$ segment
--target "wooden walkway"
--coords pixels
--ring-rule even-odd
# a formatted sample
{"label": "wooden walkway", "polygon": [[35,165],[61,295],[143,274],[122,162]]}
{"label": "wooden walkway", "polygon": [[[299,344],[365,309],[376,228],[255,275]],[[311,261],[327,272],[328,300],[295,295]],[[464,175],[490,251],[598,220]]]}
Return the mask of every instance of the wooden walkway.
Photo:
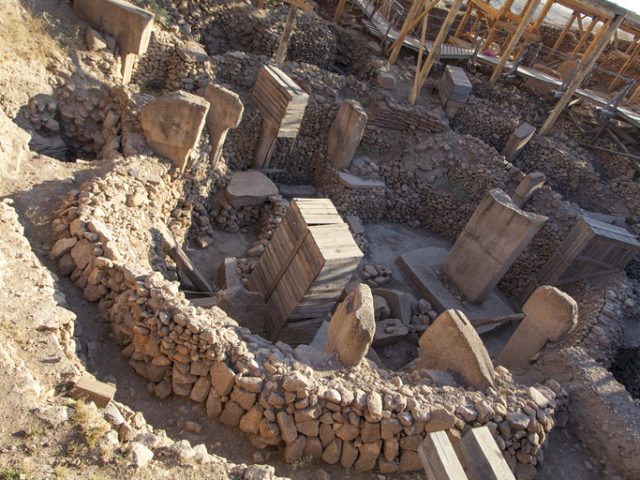
{"label": "wooden walkway", "polygon": [[[399,35],[399,31],[389,23],[387,19],[375,9],[374,5],[368,0],[353,0],[363,11],[369,20],[364,23],[370,33],[379,38],[387,38],[391,41],[395,41]],[[448,44],[443,44],[440,53],[440,59],[467,59],[473,56],[473,49],[460,47]],[[420,45],[420,41],[416,38],[408,35],[404,40],[404,46],[418,52]],[[425,52],[428,53],[432,47],[433,43],[429,41],[425,42]]]}
{"label": "wooden walkway", "polygon": [[[563,82],[549,75],[529,67],[523,66],[518,66],[516,72],[519,76],[540,81],[557,88],[561,87]],[[598,93],[591,90],[580,88],[576,90],[575,95],[589,102],[599,106],[605,106],[611,101]],[[640,114],[628,108],[618,107],[615,112],[619,118],[640,129]],[[479,53],[476,60],[495,65],[498,64],[500,58]],[[513,69],[513,64],[507,63],[506,69]]]}

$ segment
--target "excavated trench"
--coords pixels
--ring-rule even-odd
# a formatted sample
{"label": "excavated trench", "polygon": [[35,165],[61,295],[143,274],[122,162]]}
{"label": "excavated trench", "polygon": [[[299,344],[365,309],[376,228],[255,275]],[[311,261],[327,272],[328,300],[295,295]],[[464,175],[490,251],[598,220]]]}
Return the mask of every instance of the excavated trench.
{"label": "excavated trench", "polygon": [[625,386],[626,390],[636,399],[640,399],[640,347],[635,347],[631,348],[623,348],[619,349],[616,355],[612,366],[610,370],[618,381]]}

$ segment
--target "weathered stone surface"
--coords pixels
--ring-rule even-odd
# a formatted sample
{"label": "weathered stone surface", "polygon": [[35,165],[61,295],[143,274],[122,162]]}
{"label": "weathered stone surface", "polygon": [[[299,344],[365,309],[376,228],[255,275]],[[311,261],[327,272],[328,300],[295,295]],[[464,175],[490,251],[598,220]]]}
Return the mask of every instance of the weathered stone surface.
{"label": "weathered stone surface", "polygon": [[524,148],[534,135],[536,131],[535,127],[526,122],[522,122],[510,136],[505,147],[502,152],[502,156],[503,154],[509,162],[513,162],[518,156],[522,150]]}
{"label": "weathered stone surface", "polygon": [[200,63],[204,62],[208,60],[208,55],[206,51],[202,45],[197,42],[193,41],[186,41],[176,45],[176,51],[179,57],[184,61],[188,63]]}
{"label": "weathered stone surface", "polygon": [[262,413],[261,409],[255,407],[250,410],[242,417],[240,421],[239,426],[241,430],[247,433],[258,433],[259,429],[260,422],[262,418]]}
{"label": "weathered stone surface", "polygon": [[524,179],[519,184],[512,197],[514,203],[522,208],[529,200],[544,184],[546,180],[546,177],[544,173],[538,171],[534,171],[526,175]]}
{"label": "weathered stone surface", "polygon": [[305,390],[309,383],[309,378],[303,374],[299,372],[293,372],[284,378],[282,386],[284,390],[291,392],[296,392]]}
{"label": "weathered stone surface", "polygon": [[548,341],[557,341],[573,329],[577,323],[578,313],[578,305],[572,297],[553,286],[542,286],[535,290],[523,307],[525,318],[518,327],[505,346],[497,360],[497,364],[510,368],[522,368],[527,366],[529,359],[541,350]]}
{"label": "weathered stone surface", "polygon": [[445,409],[443,408],[437,408],[432,410],[430,418],[425,427],[425,432],[434,432],[442,430],[449,430],[454,426],[456,417]]}
{"label": "weathered stone surface", "polygon": [[356,365],[360,363],[368,351],[375,334],[375,320],[373,298],[370,288],[365,284],[359,284],[338,306],[332,317],[328,330],[328,339],[323,351],[330,352],[336,352],[343,363],[347,365]]}
{"label": "weathered stone surface", "polygon": [[306,440],[304,436],[299,436],[293,441],[285,446],[284,453],[284,461],[287,463],[293,463],[300,459],[303,455],[305,446],[306,444]]}
{"label": "weathered stone surface", "polygon": [[374,469],[376,465],[376,462],[381,450],[381,442],[376,442],[372,443],[362,443],[359,447],[359,453],[358,458],[354,465],[354,468],[359,471],[368,471]]}
{"label": "weathered stone surface", "polygon": [[410,324],[412,316],[418,302],[416,298],[411,294],[397,290],[378,288],[373,290],[373,294],[381,297],[385,299],[389,305],[391,318],[396,318],[401,320],[403,324]]}
{"label": "weathered stone surface", "polygon": [[482,200],[452,248],[443,266],[445,273],[462,292],[471,303],[479,303],[486,299],[506,272],[546,221],[548,217],[525,212],[512,202],[509,196],[499,189],[492,189]]}
{"label": "weathered stone surface", "polygon": [[221,415],[220,418],[221,423],[231,426],[235,427],[239,426],[240,420],[244,413],[245,412],[240,405],[233,401],[230,401],[226,403]]}
{"label": "weathered stone surface", "polygon": [[146,105],[141,109],[140,118],[142,129],[149,145],[158,153],[170,159],[178,169],[184,170],[191,153],[198,143],[209,109],[209,102],[199,96],[182,91],[176,91],[159,98]]}
{"label": "weathered stone surface", "polygon": [[285,412],[279,412],[276,416],[277,421],[283,440],[287,443],[291,443],[296,439],[298,435],[296,425],[294,421],[292,416]]}
{"label": "weathered stone surface", "polygon": [[256,171],[239,171],[231,173],[230,182],[224,192],[225,199],[231,206],[236,208],[246,206],[258,206],[263,204],[270,196],[278,194],[278,188],[267,176],[260,172]]}
{"label": "weathered stone surface", "polygon": [[211,382],[219,396],[227,396],[231,391],[235,382],[235,374],[224,362],[216,361],[211,369]]}
{"label": "weathered stone surface", "polygon": [[130,448],[132,462],[135,468],[141,468],[147,465],[154,457],[154,453],[148,448],[140,443],[136,442],[132,442]]}
{"label": "weathered stone surface", "polygon": [[345,468],[351,468],[355,462],[358,456],[358,450],[351,441],[343,441],[341,454],[340,461],[341,465]]}
{"label": "weathered stone surface", "polygon": [[419,342],[420,348],[420,355],[418,362],[419,368],[445,370],[457,374],[466,384],[479,389],[484,389],[494,385],[494,372],[491,360],[481,339],[471,324],[462,312],[457,310],[445,310],[422,335]]}
{"label": "weathered stone surface", "polygon": [[206,100],[210,102],[211,107],[207,116],[207,125],[210,135],[212,147],[210,158],[213,166],[215,167],[221,157],[224,143],[229,129],[236,128],[239,124],[243,115],[244,107],[238,94],[217,84],[209,83],[205,88],[203,95]]}
{"label": "weathered stone surface", "polygon": [[337,169],[348,168],[355,152],[362,138],[367,121],[367,115],[360,103],[354,100],[344,100],[342,103],[334,121],[329,129],[327,150],[331,162]]}

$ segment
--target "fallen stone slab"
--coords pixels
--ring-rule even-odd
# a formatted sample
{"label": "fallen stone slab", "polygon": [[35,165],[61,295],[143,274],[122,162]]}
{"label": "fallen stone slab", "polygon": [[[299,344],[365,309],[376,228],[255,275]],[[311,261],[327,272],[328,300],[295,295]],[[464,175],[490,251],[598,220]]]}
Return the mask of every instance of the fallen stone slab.
{"label": "fallen stone slab", "polygon": [[338,179],[341,184],[350,189],[378,189],[386,187],[385,182],[381,180],[367,179],[361,178],[352,174],[346,172],[338,172]]}
{"label": "fallen stone slab", "polygon": [[404,324],[408,325],[411,321],[415,309],[417,305],[417,299],[412,294],[396,290],[380,288],[373,289],[373,294],[384,298],[388,303],[390,310],[390,316],[401,320]]}
{"label": "fallen stone slab", "polygon": [[141,111],[140,116],[141,125],[147,141],[156,152],[170,159],[177,168],[183,171],[192,151],[198,143],[209,109],[209,102],[201,97],[184,91],[176,91],[159,98],[144,106]]}
{"label": "fallen stone slab", "polygon": [[[504,299],[497,288],[493,290],[482,304],[463,303],[461,299],[457,297],[450,285],[447,285],[437,273],[437,269],[442,265],[448,254],[446,249],[438,247],[427,247],[406,252],[396,260],[404,275],[414,286],[423,298],[429,301],[434,309],[439,313],[447,309],[461,310],[472,323],[479,320],[494,318],[506,317],[517,313],[508,301]],[[476,329],[480,334],[493,330],[497,325],[479,325]]]}
{"label": "fallen stone slab", "polygon": [[77,399],[94,402],[99,408],[105,408],[113,398],[115,395],[116,390],[115,386],[99,381],[92,377],[85,375],[74,385],[70,392],[70,397]]}
{"label": "fallen stone slab", "polygon": [[229,205],[236,208],[246,206],[255,206],[262,205],[271,195],[279,195],[278,187],[265,175],[258,171],[251,170],[247,171],[240,171],[232,173],[230,182],[224,191],[224,196]]}
{"label": "fallen stone slab", "polygon": [[376,328],[373,303],[373,298],[370,288],[365,284],[359,284],[337,307],[331,319],[328,329],[328,340],[324,347],[324,352],[336,352],[342,362],[346,365],[356,365],[360,363],[367,353],[374,337]]}
{"label": "fallen stone slab", "polygon": [[450,371],[460,377],[465,384],[483,390],[494,385],[495,378],[493,364],[483,343],[475,329],[462,312],[455,310],[446,310],[437,317],[420,338],[419,342],[420,352],[418,363],[419,368]]}

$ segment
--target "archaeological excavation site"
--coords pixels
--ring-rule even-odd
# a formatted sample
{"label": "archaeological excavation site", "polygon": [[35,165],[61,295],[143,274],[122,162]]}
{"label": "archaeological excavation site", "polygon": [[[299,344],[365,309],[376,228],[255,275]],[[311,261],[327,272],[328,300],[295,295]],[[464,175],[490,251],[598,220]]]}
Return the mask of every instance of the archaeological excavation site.
{"label": "archaeological excavation site", "polygon": [[0,479],[217,479],[640,480],[640,1],[628,0],[5,0],[0,3],[0,367]]}

